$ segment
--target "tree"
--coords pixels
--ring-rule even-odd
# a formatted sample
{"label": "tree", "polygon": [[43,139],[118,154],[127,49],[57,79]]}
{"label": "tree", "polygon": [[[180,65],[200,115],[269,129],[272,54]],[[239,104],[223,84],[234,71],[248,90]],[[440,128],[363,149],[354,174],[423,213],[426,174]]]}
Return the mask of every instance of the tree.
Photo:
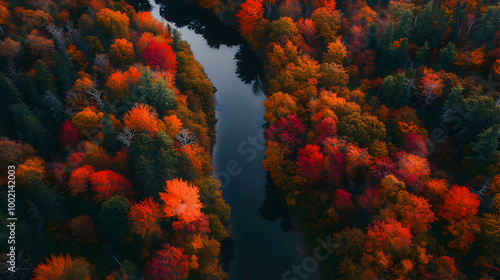
{"label": "tree", "polygon": [[58,135],[59,142],[59,146],[66,149],[74,147],[78,142],[79,138],[79,134],[78,130],[73,124],[71,120],[67,120],[62,123],[61,128]]}
{"label": "tree", "polygon": [[196,186],[192,186],[185,181],[179,179],[167,180],[164,190],[166,192],[160,192],[160,197],[165,204],[163,209],[167,217],[177,216],[182,221],[188,223],[196,220],[201,213],[200,211],[202,204],[199,199],[198,189]]}
{"label": "tree", "polygon": [[396,108],[400,107],[403,103],[403,101],[405,90],[405,85],[406,77],[404,72],[396,75],[388,75],[383,81],[382,87],[380,88],[379,97],[380,101],[385,105]]}
{"label": "tree", "polygon": [[313,182],[317,181],[321,179],[321,172],[323,169],[323,156],[321,152],[320,147],[316,145],[306,145],[306,148],[299,149],[297,157],[297,164],[302,175]]}
{"label": "tree", "polygon": [[71,172],[69,179],[68,187],[71,195],[75,197],[81,197],[88,198],[90,176],[95,172],[93,167],[89,165],[83,165],[85,166],[78,167]]}
{"label": "tree", "polygon": [[119,243],[123,238],[127,232],[127,228],[128,214],[130,207],[130,202],[126,199],[120,196],[116,196],[111,198],[102,204],[99,214],[102,229],[104,234],[107,238],[108,242],[115,244]]}
{"label": "tree", "polygon": [[338,133],[348,137],[359,144],[361,146],[368,147],[375,139],[379,140],[383,140],[386,136],[386,132],[385,125],[376,118],[378,117],[367,115],[363,115],[356,113],[341,119],[339,123],[338,129]]}
{"label": "tree", "polygon": [[161,210],[160,205],[156,202],[150,196],[140,202],[135,204],[131,206],[128,216],[132,226],[131,230],[132,232],[140,235],[144,238],[161,232],[160,223],[163,217],[163,214]]}
{"label": "tree", "polygon": [[341,18],[340,13],[336,10],[324,7],[316,9],[312,12],[311,18],[320,36],[326,43],[335,42],[336,40],[337,32],[340,28],[340,22]]}
{"label": "tree", "polygon": [[19,165],[16,169],[16,176],[19,181],[20,185],[24,187],[29,187],[32,180],[38,180],[43,181],[47,179],[47,174],[45,166],[45,162],[42,158],[38,157],[34,157],[28,159],[23,163]]}
{"label": "tree", "polygon": [[331,63],[324,63],[320,65],[320,75],[319,82],[327,88],[347,85],[349,77],[344,68],[339,64],[333,62]]}
{"label": "tree", "polygon": [[107,200],[112,197],[116,196],[120,196],[128,198],[132,198],[134,194],[131,183],[120,174],[114,172],[109,170],[104,170],[93,173],[90,177],[89,180],[92,186],[92,189],[95,193],[93,200],[97,203],[101,203]]}
{"label": "tree", "polygon": [[114,65],[121,66],[125,66],[129,65],[133,63],[135,58],[134,50],[132,42],[130,42],[126,39],[115,39],[113,43],[110,47],[109,56],[111,61]]}
{"label": "tree", "polygon": [[287,116],[286,118],[282,118],[270,127],[265,133],[265,138],[271,140],[276,139],[292,148],[298,145],[302,140],[305,130],[302,120],[298,118],[296,114],[292,114]]}
{"label": "tree", "polygon": [[342,189],[338,189],[333,192],[334,201],[334,205],[337,210],[344,210],[351,206],[352,204],[351,198],[350,200],[351,195],[350,193]]}
{"label": "tree", "polygon": [[99,240],[97,234],[95,225],[90,216],[82,215],[72,219],[68,222],[67,226],[72,235],[76,237],[76,241],[81,242],[87,244],[97,244]]}
{"label": "tree", "polygon": [[105,8],[96,13],[96,20],[99,25],[105,33],[110,35],[116,39],[129,39],[129,17],[125,14],[118,11],[113,11],[107,8]]}
{"label": "tree", "polygon": [[[74,259],[68,254],[66,256],[61,255],[57,256],[52,254],[50,258],[46,258],[46,262],[40,264],[34,269],[33,274],[33,280],[42,280],[65,279],[84,280],[91,279],[92,276],[90,271],[92,266],[84,259],[80,258]],[[81,273],[78,274],[73,274],[78,267]],[[68,278],[72,276],[75,278]]]}
{"label": "tree", "polygon": [[332,42],[328,44],[327,50],[324,54],[323,58],[323,62],[328,63],[335,63],[341,65],[346,57],[347,55],[347,48],[341,43],[340,39],[338,39],[334,42]]}
{"label": "tree", "polygon": [[157,135],[159,131],[158,124],[158,118],[157,114],[151,106],[143,104],[136,104],[135,107],[128,111],[125,115],[123,120],[125,125],[129,128],[138,132],[145,132],[151,135]]}
{"label": "tree", "polygon": [[181,120],[175,115],[171,115],[169,116],[165,116],[163,119],[164,123],[165,121],[166,129],[166,133],[172,138],[173,138],[179,133],[182,128],[183,125]]}
{"label": "tree", "polygon": [[[0,42],[0,57],[2,57],[6,59],[16,57],[17,55],[21,50],[21,45],[19,42],[15,41],[8,37],[1,41]],[[4,6],[0,6],[0,10],[2,7]]]}
{"label": "tree", "polygon": [[299,31],[292,18],[288,17],[280,17],[279,19],[271,22],[270,25],[270,32],[269,37],[268,37],[271,42],[275,42],[279,40],[289,40],[293,37],[297,35]]}
{"label": "tree", "polygon": [[154,40],[150,40],[146,46],[142,55],[146,65],[156,69],[160,69],[166,71],[172,75],[176,75],[176,70],[177,64],[175,55],[171,47],[167,43],[158,42]]}
{"label": "tree", "polygon": [[412,235],[409,228],[404,227],[396,220],[390,218],[383,221],[375,221],[370,225],[368,227],[366,237],[366,251],[372,253],[380,250],[384,252],[392,253],[410,249]]}
{"label": "tree", "polygon": [[184,279],[188,275],[189,267],[189,257],[183,254],[183,249],[174,247],[168,244],[164,244],[162,249],[156,252],[151,260],[147,261],[146,266],[146,273],[147,279],[156,280],[179,280]]}
{"label": "tree", "polygon": [[291,96],[285,93],[280,92],[276,92],[266,99],[263,103],[265,110],[264,118],[267,122],[272,124],[282,118],[286,117],[291,114],[295,114],[297,111],[297,107],[295,102]]}
{"label": "tree", "polygon": [[96,112],[87,106],[84,110],[77,113],[73,116],[71,121],[72,123],[80,133],[82,135],[86,137],[93,135],[97,132],[99,132],[102,126],[101,120],[105,115],[101,112]]}
{"label": "tree", "polygon": [[478,135],[478,141],[470,144],[471,150],[475,154],[473,158],[478,162],[491,163],[495,155],[499,154],[498,147],[498,139],[500,136],[500,132],[499,125],[495,124]]}
{"label": "tree", "polygon": [[257,22],[263,19],[264,9],[261,2],[257,0],[248,0],[240,5],[240,10],[237,14],[237,18],[239,23],[241,35],[245,36],[249,35],[254,32]]}
{"label": "tree", "polygon": [[476,195],[471,193],[468,188],[460,186],[454,185],[450,189],[446,197],[440,213],[441,217],[449,221],[470,220],[474,218],[478,211],[478,207],[480,203],[479,199]]}
{"label": "tree", "polygon": [[442,92],[442,81],[441,77],[437,74],[432,72],[428,72],[421,80],[420,91],[417,91],[417,96],[424,107],[428,105],[433,102],[436,98],[440,96]]}

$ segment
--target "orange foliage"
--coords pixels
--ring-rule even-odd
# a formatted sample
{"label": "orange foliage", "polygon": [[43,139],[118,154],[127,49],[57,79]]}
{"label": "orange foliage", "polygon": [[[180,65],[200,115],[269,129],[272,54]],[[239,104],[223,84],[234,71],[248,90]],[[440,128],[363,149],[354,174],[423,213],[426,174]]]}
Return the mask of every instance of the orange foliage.
{"label": "orange foliage", "polygon": [[38,157],[35,157],[28,159],[22,164],[17,167],[16,172],[16,176],[19,181],[21,185],[25,185],[29,184],[30,179],[35,178],[42,179],[40,180],[45,180],[47,177],[45,166],[45,162],[42,158]]}
{"label": "orange foliage", "polygon": [[178,134],[181,129],[183,125],[182,121],[175,115],[169,115],[171,116],[166,116],[162,119],[165,123],[166,129],[166,133],[172,138],[173,138]]}
{"label": "orange foliage", "polygon": [[88,63],[83,52],[77,49],[75,45],[71,44],[67,46],[66,51],[71,57],[71,58],[73,62],[77,67],[77,69],[81,71],[85,71],[88,67]]}
{"label": "orange foliage", "polygon": [[163,216],[163,214],[158,203],[154,201],[151,197],[145,199],[138,203],[131,206],[130,211],[128,215],[132,225],[132,232],[140,235],[144,238],[146,235],[150,235],[161,232],[160,224],[159,224]]}
{"label": "orange foliage", "polygon": [[188,223],[197,220],[201,213],[202,204],[199,199],[198,188],[189,184],[181,179],[166,180],[165,192],[159,192],[160,198],[165,202],[164,209],[163,209],[167,217],[177,216],[182,222]]}
{"label": "orange foliage", "polygon": [[78,130],[82,135],[87,136],[93,134],[97,131],[102,127],[101,120],[104,115],[101,111],[97,113],[87,106],[84,110],[76,114],[72,118],[72,123]]}
{"label": "orange foliage", "polygon": [[157,114],[151,106],[143,104],[136,104],[136,106],[127,112],[124,117],[124,122],[126,126],[138,132],[145,132],[151,135],[155,135],[159,132],[158,123],[158,118]]}
{"label": "orange foliage", "polygon": [[125,39],[115,39],[113,44],[110,47],[109,55],[111,62],[115,64],[116,65],[128,65],[133,63],[135,57],[133,45],[132,43]]}
{"label": "orange foliage", "polygon": [[46,263],[41,263],[34,269],[33,274],[33,280],[51,280],[61,278],[64,274],[64,270],[71,265],[74,261],[68,253],[66,256],[61,255],[59,256],[51,255],[51,258],[46,258]]}
{"label": "orange foliage", "polygon": [[70,175],[68,187],[71,195],[75,197],[81,197],[88,198],[89,183],[90,175],[94,173],[94,168],[89,165],[84,165],[73,170]]}
{"label": "orange foliage", "polygon": [[120,38],[125,39],[129,39],[129,17],[125,14],[118,11],[113,11],[107,8],[105,8],[96,13],[96,20],[105,33],[111,35],[115,38],[119,39]]}
{"label": "orange foliage", "polygon": [[[8,37],[1,41],[0,42],[0,57],[8,58],[10,57],[14,57],[20,52],[21,48],[21,44],[18,42],[13,40]],[[2,6],[0,6],[0,7],[4,7]]]}

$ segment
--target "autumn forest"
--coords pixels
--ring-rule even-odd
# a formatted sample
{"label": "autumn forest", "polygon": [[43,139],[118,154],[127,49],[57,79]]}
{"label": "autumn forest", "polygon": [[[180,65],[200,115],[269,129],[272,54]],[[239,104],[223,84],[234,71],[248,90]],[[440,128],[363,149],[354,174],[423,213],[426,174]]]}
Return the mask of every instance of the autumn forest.
{"label": "autumn forest", "polygon": [[[244,213],[260,210],[262,221],[293,239],[290,254],[296,259],[284,269],[271,262],[253,272],[262,280],[337,279],[500,279],[500,1],[491,0],[352,0],[138,0],[0,0],[0,217],[1,279],[68,280],[105,280],[136,279],[157,280],[210,279],[255,280],[255,276],[241,277],[251,265],[231,262],[245,251],[237,234],[240,225],[247,222]],[[260,208],[244,209],[227,195],[226,178],[218,177],[218,153],[242,154],[240,149],[214,145],[228,137],[216,128],[228,120],[219,117],[224,103],[207,64],[199,63],[196,42],[177,28],[186,25],[186,15],[172,9],[181,4],[191,16],[209,19],[188,25],[198,33],[214,32],[207,23],[230,30],[220,44],[214,44],[205,33],[203,37],[213,49],[241,46],[236,56],[239,77],[262,95],[262,161],[254,162],[267,173],[264,186],[245,186],[267,198]],[[250,236],[252,242],[280,242],[280,238],[269,236]],[[240,73],[246,65],[257,65],[257,74]],[[233,126],[252,126],[249,119]],[[153,13],[156,4],[163,18]],[[278,209],[279,214],[264,211],[269,208]]]}

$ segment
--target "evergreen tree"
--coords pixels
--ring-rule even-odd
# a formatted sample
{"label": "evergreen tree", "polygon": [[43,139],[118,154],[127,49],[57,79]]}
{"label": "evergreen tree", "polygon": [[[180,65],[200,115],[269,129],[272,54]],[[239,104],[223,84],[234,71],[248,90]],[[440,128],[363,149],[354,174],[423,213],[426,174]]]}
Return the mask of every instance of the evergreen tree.
{"label": "evergreen tree", "polygon": [[495,155],[499,153],[498,148],[498,139],[500,136],[500,131],[499,126],[500,125],[496,124],[485,130],[483,133],[478,135],[478,141],[470,144],[471,149],[475,155],[473,156],[474,160],[479,162],[490,163]]}

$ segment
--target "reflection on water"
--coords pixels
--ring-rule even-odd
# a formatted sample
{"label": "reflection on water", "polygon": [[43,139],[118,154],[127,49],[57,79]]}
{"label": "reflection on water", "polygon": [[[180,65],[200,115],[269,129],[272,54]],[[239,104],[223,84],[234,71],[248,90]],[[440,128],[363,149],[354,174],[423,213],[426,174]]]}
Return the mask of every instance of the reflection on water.
{"label": "reflection on water", "polygon": [[262,65],[259,59],[248,44],[242,44],[239,49],[234,58],[237,60],[237,68],[236,72],[238,76],[244,83],[248,84],[252,84],[252,88],[255,94],[259,94],[264,92],[264,88],[263,71]]}

